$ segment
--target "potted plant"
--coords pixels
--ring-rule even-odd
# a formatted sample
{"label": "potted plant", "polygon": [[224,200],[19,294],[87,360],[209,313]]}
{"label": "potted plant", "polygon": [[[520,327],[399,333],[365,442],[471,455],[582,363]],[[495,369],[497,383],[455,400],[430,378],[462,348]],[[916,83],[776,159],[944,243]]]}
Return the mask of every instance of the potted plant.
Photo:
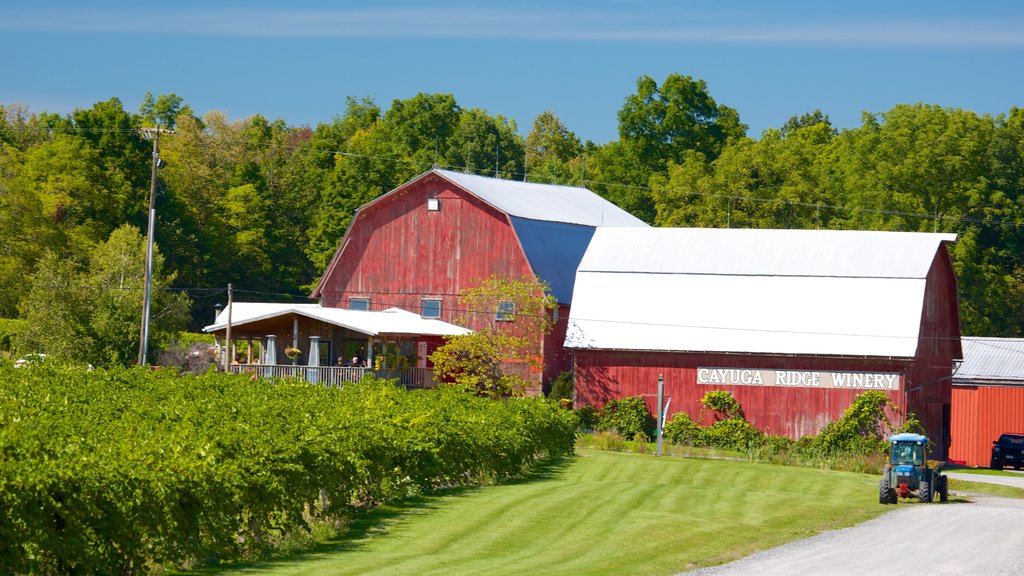
{"label": "potted plant", "polygon": [[295,365],[297,360],[301,354],[301,350],[295,347],[285,347],[284,352],[285,356],[291,360],[293,365]]}

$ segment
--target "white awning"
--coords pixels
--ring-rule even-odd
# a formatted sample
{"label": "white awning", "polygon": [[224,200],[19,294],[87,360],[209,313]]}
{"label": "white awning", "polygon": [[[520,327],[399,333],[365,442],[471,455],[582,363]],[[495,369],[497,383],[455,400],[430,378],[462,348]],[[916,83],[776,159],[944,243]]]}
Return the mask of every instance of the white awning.
{"label": "white awning", "polygon": [[[468,329],[436,319],[426,319],[417,314],[396,308],[392,308],[382,311],[364,311],[322,307],[318,304],[293,304],[234,302],[231,307],[231,323],[233,328],[257,322],[294,314],[303,316],[371,336],[394,335],[454,336],[470,333]],[[218,314],[216,322],[203,328],[204,332],[214,332],[226,329],[229,309],[225,308]]]}

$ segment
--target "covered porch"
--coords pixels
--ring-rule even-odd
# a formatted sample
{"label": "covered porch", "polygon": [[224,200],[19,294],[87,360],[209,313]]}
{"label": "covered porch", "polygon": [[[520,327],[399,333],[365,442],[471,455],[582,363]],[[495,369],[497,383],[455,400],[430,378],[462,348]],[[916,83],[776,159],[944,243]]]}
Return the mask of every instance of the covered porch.
{"label": "covered porch", "polygon": [[357,381],[369,373],[380,378],[395,379],[410,388],[430,387],[434,384],[429,356],[449,336],[469,333],[467,329],[435,319],[425,319],[417,314],[396,308],[380,311],[368,311],[324,308],[316,304],[289,304],[236,302],[218,313],[215,323],[203,329],[215,335],[218,349],[218,362],[225,371],[273,376],[299,376],[311,382],[334,386]]}

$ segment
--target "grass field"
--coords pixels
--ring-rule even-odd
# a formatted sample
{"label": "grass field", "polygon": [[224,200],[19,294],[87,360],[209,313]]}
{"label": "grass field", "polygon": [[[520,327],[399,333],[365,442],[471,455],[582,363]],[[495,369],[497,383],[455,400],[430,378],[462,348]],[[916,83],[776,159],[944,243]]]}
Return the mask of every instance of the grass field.
{"label": "grass field", "polygon": [[392,574],[441,575],[495,574],[658,575],[729,561],[759,550],[825,530],[854,525],[892,509],[878,504],[877,478],[868,475],[790,467],[583,450],[575,457],[542,470],[535,478],[513,484],[455,491],[378,510],[342,540],[332,541],[308,553],[276,562],[206,571],[202,573],[322,576]]}

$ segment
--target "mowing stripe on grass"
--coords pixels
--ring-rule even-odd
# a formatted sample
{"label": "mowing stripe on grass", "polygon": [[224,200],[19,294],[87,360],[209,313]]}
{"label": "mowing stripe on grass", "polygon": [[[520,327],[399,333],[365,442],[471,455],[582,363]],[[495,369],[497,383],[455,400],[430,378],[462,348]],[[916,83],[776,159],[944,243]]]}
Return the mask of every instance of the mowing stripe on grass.
{"label": "mowing stripe on grass", "polygon": [[234,574],[282,576],[526,574],[553,573],[583,575],[673,574],[687,569],[732,560],[758,550],[825,530],[853,525],[891,509],[878,505],[877,478],[868,475],[780,466],[582,450],[556,467],[544,479],[461,491],[418,500],[395,508],[396,513],[365,535],[335,542],[314,552],[283,561],[225,570]]}

